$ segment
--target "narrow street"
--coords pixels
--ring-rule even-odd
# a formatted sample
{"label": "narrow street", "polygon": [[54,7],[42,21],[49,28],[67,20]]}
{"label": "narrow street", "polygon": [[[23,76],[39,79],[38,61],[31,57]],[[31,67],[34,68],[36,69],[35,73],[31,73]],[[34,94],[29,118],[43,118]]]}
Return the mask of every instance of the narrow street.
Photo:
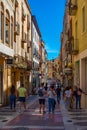
{"label": "narrow street", "polygon": [[87,110],[84,109],[80,110],[78,108],[78,111],[74,110],[73,110],[70,112],[67,111],[64,106],[64,103],[61,99],[61,103],[60,105],[56,104],[55,114],[49,114],[48,111],[48,102],[46,102],[46,113],[44,114],[39,114],[39,107],[38,100],[37,96],[31,96],[27,102],[27,110],[21,113],[18,112],[18,110],[15,112],[11,112],[9,109],[9,107],[1,108],[0,111],[0,130],[70,130],[87,130]]}
{"label": "narrow street", "polygon": [[[35,98],[33,103],[30,105],[28,106],[27,104],[27,110],[21,113],[16,112],[16,113],[16,115],[17,116],[13,115],[15,117],[11,119],[13,120],[7,121],[7,123],[4,123],[3,126],[3,130],[5,129],[8,130],[14,129],[17,130],[44,130],[44,129],[48,130],[52,129],[54,130],[58,129],[60,130],[64,130],[64,127],[63,120],[61,112],[60,107],[56,106],[56,109],[55,114],[48,114],[47,109],[47,107],[46,108],[46,114],[42,115],[44,114],[39,114],[39,108],[38,99]],[[46,101],[46,107],[47,105],[47,103]],[[15,113],[15,112],[12,112],[13,113]],[[2,130],[2,128],[0,129],[1,130]],[[10,113],[11,114],[11,111]]]}

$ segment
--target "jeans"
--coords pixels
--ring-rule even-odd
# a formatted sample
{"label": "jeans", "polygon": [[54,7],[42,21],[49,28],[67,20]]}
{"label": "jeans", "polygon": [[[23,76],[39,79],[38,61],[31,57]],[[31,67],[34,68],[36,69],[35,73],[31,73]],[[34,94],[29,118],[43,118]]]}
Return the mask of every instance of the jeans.
{"label": "jeans", "polygon": [[66,110],[67,109],[69,109],[70,103],[70,97],[67,97],[65,103]]}
{"label": "jeans", "polygon": [[76,110],[78,107],[81,108],[81,95],[80,95],[76,97]]}
{"label": "jeans", "polygon": [[61,99],[60,95],[57,95],[57,101],[59,105],[60,103],[60,99]]}
{"label": "jeans", "polygon": [[16,96],[14,95],[10,95],[10,108],[11,110],[14,106],[14,110],[16,106]]}
{"label": "jeans", "polygon": [[52,111],[53,114],[54,112],[54,107],[55,109],[54,100],[53,98],[49,98],[48,101],[49,113]]}

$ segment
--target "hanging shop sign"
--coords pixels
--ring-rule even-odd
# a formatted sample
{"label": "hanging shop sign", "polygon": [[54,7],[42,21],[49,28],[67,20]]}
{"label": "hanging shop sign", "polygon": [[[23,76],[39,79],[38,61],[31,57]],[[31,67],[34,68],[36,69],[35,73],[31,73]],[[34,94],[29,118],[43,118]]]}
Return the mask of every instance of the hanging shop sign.
{"label": "hanging shop sign", "polygon": [[6,59],[6,64],[9,65],[13,65],[13,59]]}

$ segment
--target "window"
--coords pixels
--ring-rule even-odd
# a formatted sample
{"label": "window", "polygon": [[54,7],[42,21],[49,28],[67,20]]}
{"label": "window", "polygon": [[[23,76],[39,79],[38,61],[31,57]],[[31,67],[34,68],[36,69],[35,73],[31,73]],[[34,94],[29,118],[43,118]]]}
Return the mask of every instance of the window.
{"label": "window", "polygon": [[8,46],[10,46],[10,16],[8,10],[6,10],[6,17],[5,30],[5,41]]}
{"label": "window", "polygon": [[4,41],[4,7],[2,1],[1,3],[1,39],[3,43]]}
{"label": "window", "polygon": [[75,38],[76,40],[78,35],[77,32],[77,20],[75,23]]}
{"label": "window", "polygon": [[11,48],[13,48],[13,17],[11,17]]}
{"label": "window", "polygon": [[86,31],[85,30],[85,7],[83,7],[82,10],[82,32]]}

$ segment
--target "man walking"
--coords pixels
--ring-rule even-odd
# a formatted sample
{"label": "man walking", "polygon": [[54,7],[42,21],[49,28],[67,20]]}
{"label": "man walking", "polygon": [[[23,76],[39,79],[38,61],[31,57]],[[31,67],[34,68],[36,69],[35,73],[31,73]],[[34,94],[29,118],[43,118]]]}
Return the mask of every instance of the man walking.
{"label": "man walking", "polygon": [[57,96],[57,100],[58,104],[60,104],[61,94],[61,88],[58,86],[57,85],[56,92]]}
{"label": "man walking", "polygon": [[44,83],[41,83],[39,90],[38,88],[39,101],[39,110],[40,114],[42,110],[44,115],[45,111],[45,96],[46,92],[44,88]]}
{"label": "man walking", "polygon": [[25,110],[26,108],[26,101],[27,91],[25,87],[24,88],[24,84],[22,84],[18,90],[18,95],[20,103],[19,104],[20,111],[18,112],[21,112],[21,108],[23,104],[24,108]]}

